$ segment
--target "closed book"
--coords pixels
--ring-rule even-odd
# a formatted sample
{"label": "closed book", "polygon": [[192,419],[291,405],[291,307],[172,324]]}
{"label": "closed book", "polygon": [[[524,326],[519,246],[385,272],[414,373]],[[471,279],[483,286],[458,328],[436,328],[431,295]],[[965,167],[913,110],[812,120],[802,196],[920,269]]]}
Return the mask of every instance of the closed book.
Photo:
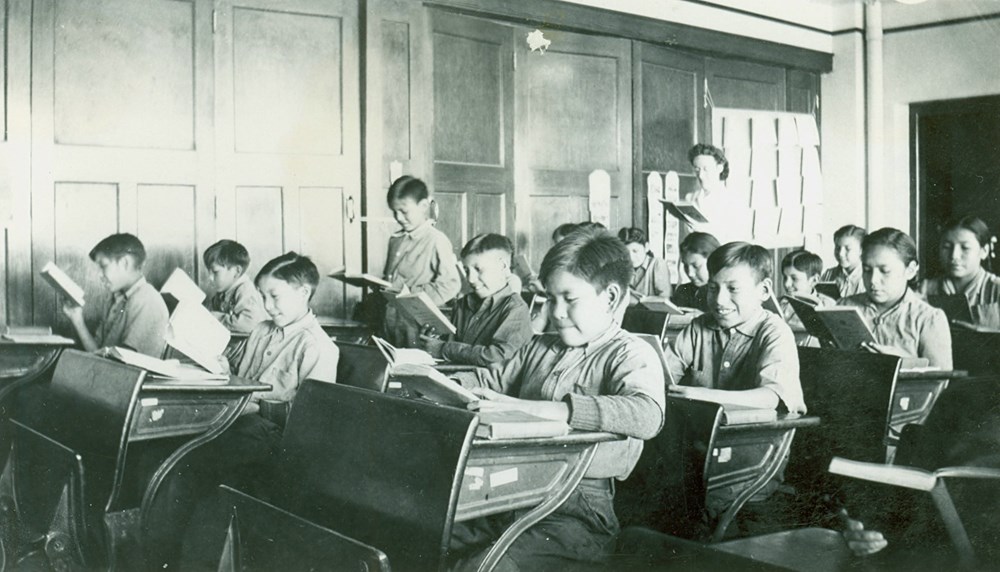
{"label": "closed book", "polygon": [[402,293],[395,296],[394,302],[399,309],[416,323],[422,326],[428,325],[441,334],[455,334],[458,330],[431,300],[425,292],[417,292],[415,293]]}
{"label": "closed book", "polygon": [[777,420],[777,411],[773,408],[765,409],[733,404],[723,404],[722,425],[731,425],[772,422]]}
{"label": "closed book", "polygon": [[708,219],[704,213],[694,203],[685,201],[668,201],[660,199],[669,213],[680,220],[689,224],[707,223]]}
{"label": "closed book", "polygon": [[830,307],[815,307],[815,314],[822,320],[839,349],[859,349],[863,343],[876,343],[874,334],[858,308],[847,306],[834,306]]}
{"label": "closed book", "polygon": [[551,437],[564,435],[569,432],[569,426],[565,422],[541,418],[521,411],[513,410],[509,411],[496,411],[479,413],[480,423],[476,432],[477,437],[489,439],[505,439]]}
{"label": "closed book", "polygon": [[952,295],[927,295],[927,302],[931,305],[943,310],[950,321],[955,322],[973,322],[972,310],[967,297],[965,294],[954,294]]}
{"label": "closed book", "polygon": [[66,298],[70,300],[78,306],[83,306],[85,302],[84,297],[84,290],[61,269],[53,262],[49,262],[40,270],[40,275],[55,289]]}
{"label": "closed book", "polygon": [[390,290],[394,289],[392,283],[380,277],[367,273],[356,271],[349,271],[345,268],[341,267],[332,271],[328,276],[347,284],[359,287],[364,287],[381,288]]}
{"label": "closed book", "polygon": [[687,313],[687,309],[682,308],[676,305],[667,298],[647,295],[640,298],[639,305],[648,310],[659,312],[671,315],[682,315]]}

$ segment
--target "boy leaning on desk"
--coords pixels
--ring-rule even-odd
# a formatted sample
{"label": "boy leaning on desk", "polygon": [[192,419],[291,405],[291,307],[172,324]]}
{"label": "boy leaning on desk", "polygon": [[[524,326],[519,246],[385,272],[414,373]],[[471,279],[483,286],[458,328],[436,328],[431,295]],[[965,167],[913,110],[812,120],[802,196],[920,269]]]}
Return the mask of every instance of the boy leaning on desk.
{"label": "boy leaning on desk", "polygon": [[[605,230],[576,232],[552,248],[542,261],[540,277],[546,288],[550,323],[558,331],[536,337],[500,366],[455,375],[458,380],[482,399],[469,406],[484,411],[520,410],[536,416],[566,422],[575,430],[614,432],[629,437],[623,441],[601,444],[584,480],[562,506],[521,535],[502,558],[497,569],[559,569],[574,561],[599,562],[612,553],[619,526],[613,507],[613,479],[624,479],[630,474],[641,452],[644,439],[655,437],[663,424],[665,376],[652,347],[620,328],[613,316],[627,295],[632,269],[625,245]],[[490,545],[516,516],[510,513],[455,524],[450,549],[457,569],[475,569]]]}

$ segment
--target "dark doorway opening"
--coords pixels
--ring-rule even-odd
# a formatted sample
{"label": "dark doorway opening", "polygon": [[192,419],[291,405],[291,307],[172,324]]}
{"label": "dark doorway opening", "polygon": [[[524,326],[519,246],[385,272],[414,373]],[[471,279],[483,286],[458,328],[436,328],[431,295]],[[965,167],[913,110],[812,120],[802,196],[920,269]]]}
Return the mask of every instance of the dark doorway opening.
{"label": "dark doorway opening", "polygon": [[[917,240],[924,276],[935,276],[942,270],[937,252],[942,226],[951,218],[974,214],[987,223],[994,234],[1000,231],[1000,95],[914,104],[910,106],[911,155],[914,159],[911,164],[911,227]],[[998,264],[994,253],[989,260],[990,270],[996,273]]]}

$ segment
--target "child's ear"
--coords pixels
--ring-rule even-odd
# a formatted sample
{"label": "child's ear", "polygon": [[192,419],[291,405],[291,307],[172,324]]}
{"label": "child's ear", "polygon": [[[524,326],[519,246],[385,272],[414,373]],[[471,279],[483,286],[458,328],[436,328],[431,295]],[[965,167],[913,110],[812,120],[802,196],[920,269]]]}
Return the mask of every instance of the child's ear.
{"label": "child's ear", "polygon": [[623,291],[620,285],[613,282],[606,287],[605,292],[607,293],[610,311],[614,312],[621,302],[623,295]]}
{"label": "child's ear", "polygon": [[905,270],[905,277],[907,281],[913,280],[916,276],[919,270],[919,265],[917,261],[913,260],[907,266]]}
{"label": "child's ear", "polygon": [[758,283],[761,288],[761,302],[765,301],[772,296],[773,288],[773,283],[772,278],[768,277],[763,279]]}

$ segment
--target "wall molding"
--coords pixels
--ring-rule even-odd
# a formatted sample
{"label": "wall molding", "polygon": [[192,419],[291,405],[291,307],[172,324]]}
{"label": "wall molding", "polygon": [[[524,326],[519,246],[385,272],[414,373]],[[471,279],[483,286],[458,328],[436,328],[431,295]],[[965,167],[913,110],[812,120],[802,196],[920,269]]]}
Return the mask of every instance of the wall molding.
{"label": "wall molding", "polygon": [[1000,19],[1000,12],[995,13],[937,21],[890,28],[886,28],[883,33],[888,34],[900,33],[965,24],[983,21],[983,22],[998,19]]}

